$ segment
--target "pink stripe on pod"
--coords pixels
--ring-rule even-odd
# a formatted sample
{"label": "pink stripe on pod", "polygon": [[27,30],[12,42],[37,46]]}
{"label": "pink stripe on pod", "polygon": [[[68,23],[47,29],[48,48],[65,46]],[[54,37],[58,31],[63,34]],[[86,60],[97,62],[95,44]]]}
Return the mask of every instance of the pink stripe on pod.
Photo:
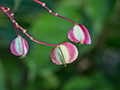
{"label": "pink stripe on pod", "polygon": [[83,42],[86,44],[91,44],[91,39],[88,31],[85,26],[84,26],[81,24],[78,25],[81,27],[81,28],[85,36],[85,38]]}
{"label": "pink stripe on pod", "polygon": [[67,47],[69,54],[69,60],[67,61],[70,61],[66,63],[72,63],[75,59],[76,61],[76,59],[78,56],[78,51],[75,45],[72,44],[68,42],[63,42],[65,43],[61,43],[63,44]]}
{"label": "pink stripe on pod", "polygon": [[58,65],[60,65],[64,64],[66,66],[67,63],[72,63],[75,59],[76,61],[76,59],[78,55],[78,51],[75,45],[72,44],[68,42],[65,42],[61,44],[54,48],[53,49],[51,53],[51,57],[53,62],[54,63]]}
{"label": "pink stripe on pod", "polygon": [[88,30],[85,28],[86,27],[81,24],[76,24],[78,25],[74,25],[71,29],[68,34],[68,38],[72,41],[76,43],[80,42],[80,44],[84,44],[83,43],[87,44],[91,44],[91,40]]}
{"label": "pink stripe on pod", "polygon": [[26,53],[27,55],[28,49],[28,44],[26,40],[21,36],[19,36],[13,40],[10,46],[11,51],[14,55],[19,56],[23,57],[21,58],[25,57]]}
{"label": "pink stripe on pod", "polygon": [[22,57],[25,57],[28,51],[28,45],[27,41],[23,38],[21,38],[22,42],[23,52]]}

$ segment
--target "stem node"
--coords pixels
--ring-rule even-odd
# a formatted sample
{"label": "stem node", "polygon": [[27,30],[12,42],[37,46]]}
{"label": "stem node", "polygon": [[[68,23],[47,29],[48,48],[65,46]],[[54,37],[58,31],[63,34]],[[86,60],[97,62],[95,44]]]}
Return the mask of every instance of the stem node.
{"label": "stem node", "polygon": [[49,13],[53,12],[51,11],[53,10],[49,10]]}
{"label": "stem node", "polygon": [[43,8],[46,4],[44,3],[42,4]]}
{"label": "stem node", "polygon": [[57,16],[59,14],[57,13],[54,15]]}
{"label": "stem node", "polygon": [[75,24],[77,24],[77,23],[70,19],[59,15],[57,13],[53,13],[52,10],[49,9],[45,4],[46,3],[41,3],[43,2],[36,0],[32,0],[38,3],[43,6],[43,7],[49,11],[49,13],[53,15],[67,20]]}
{"label": "stem node", "polygon": [[16,21],[15,25],[16,23],[17,29],[18,27],[18,23]]}
{"label": "stem node", "polygon": [[30,37],[31,40],[33,40],[33,37]]}
{"label": "stem node", "polygon": [[9,16],[14,16],[14,13],[13,13]]}
{"label": "stem node", "polygon": [[22,32],[25,33],[26,33],[27,30],[26,29]]}
{"label": "stem node", "polygon": [[12,20],[13,23],[15,23],[15,20]]}

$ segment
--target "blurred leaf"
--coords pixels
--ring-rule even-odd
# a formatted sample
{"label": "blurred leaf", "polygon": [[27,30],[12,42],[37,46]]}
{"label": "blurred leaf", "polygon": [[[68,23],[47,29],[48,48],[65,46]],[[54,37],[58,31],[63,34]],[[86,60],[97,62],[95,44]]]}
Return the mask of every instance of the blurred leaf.
{"label": "blurred leaf", "polygon": [[[6,66],[6,70],[8,75],[7,76],[8,78],[8,82],[9,84],[12,89],[13,90],[17,90],[15,89],[21,90],[23,87],[22,86],[24,75],[22,68],[20,68],[21,63],[17,61],[18,59],[13,58],[15,59],[10,58],[8,59],[4,58],[4,62]],[[9,61],[8,62],[8,60],[9,60]]]}
{"label": "blurred leaf", "polygon": [[2,90],[6,90],[6,71],[5,73],[4,65],[1,59],[0,60],[0,89]]}
{"label": "blurred leaf", "polygon": [[114,7],[116,0],[87,0],[86,4],[87,2],[85,9],[86,7],[86,12],[87,16],[90,16],[93,22],[93,30],[91,31],[93,31],[92,35],[95,35],[91,37],[95,37],[93,39],[96,37],[98,37],[98,36],[101,32],[106,19],[108,18],[110,14]]}
{"label": "blurred leaf", "polygon": [[91,88],[92,90],[92,88],[94,85],[93,86],[93,81],[91,77],[83,76],[75,76],[71,78],[69,78],[71,79],[66,82],[65,83],[63,89],[64,90],[74,90],[72,89],[77,90],[86,90]]}
{"label": "blurred leaf", "polygon": [[112,82],[109,81],[102,71],[94,71],[92,74],[92,79],[94,82],[93,81],[94,86],[96,89],[105,90],[114,90],[112,83]]}
{"label": "blurred leaf", "polygon": [[[82,23],[77,21],[82,21],[82,16],[81,18],[82,11],[80,11],[78,10],[82,8],[82,2],[84,1],[80,0],[61,0],[58,4],[57,2],[56,9],[55,10],[61,15],[66,17],[70,19],[79,23]],[[64,21],[66,21],[65,19]],[[69,23],[69,22],[68,21],[68,23]]]}
{"label": "blurred leaf", "polygon": [[22,0],[14,0],[14,6],[13,11],[16,11],[20,5],[21,1]]}
{"label": "blurred leaf", "polygon": [[57,89],[59,87],[60,83],[60,81],[56,75],[54,75],[54,72],[48,69],[45,69],[40,72],[40,76],[43,78],[45,78],[43,82],[43,86],[45,89],[54,88],[52,89]]}

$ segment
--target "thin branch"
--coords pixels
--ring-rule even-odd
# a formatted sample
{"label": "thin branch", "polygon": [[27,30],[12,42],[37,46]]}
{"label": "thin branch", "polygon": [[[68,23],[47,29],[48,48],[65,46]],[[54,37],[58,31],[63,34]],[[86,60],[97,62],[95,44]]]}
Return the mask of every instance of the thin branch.
{"label": "thin branch", "polygon": [[[7,13],[7,15],[13,23],[14,25],[15,30],[17,35],[20,35],[18,29],[17,30],[17,25],[15,24],[17,24],[15,20],[14,19],[13,15],[14,15],[10,10],[8,7],[3,7],[1,4],[0,6],[1,10],[3,10],[6,15]],[[9,15],[9,13],[10,13],[10,14]]]}
{"label": "thin branch", "polygon": [[37,0],[32,0],[38,3],[43,6],[43,7],[49,11],[49,13],[53,15],[67,20],[75,24],[77,24],[77,23],[70,19],[62,16],[58,15],[58,13],[53,13],[52,10],[51,10],[47,7],[45,3],[42,2]]}
{"label": "thin branch", "polygon": [[33,41],[38,43],[41,44],[51,46],[58,46],[58,44],[55,44],[45,43],[37,40],[32,37],[26,32],[27,30],[23,28],[19,25],[18,24],[18,28],[22,30],[25,35]]}
{"label": "thin branch", "polygon": [[17,28],[18,28],[23,31],[24,34],[33,41],[38,43],[41,44],[51,46],[58,46],[58,44],[55,44],[45,43],[37,40],[32,37],[27,33],[26,34],[26,29],[23,28],[19,25],[18,24],[15,20],[13,16],[15,15],[10,11],[10,9],[6,7],[3,7],[1,4],[0,6],[1,10],[0,11],[4,11],[13,23],[15,28],[15,30],[18,36],[19,35],[20,35]]}

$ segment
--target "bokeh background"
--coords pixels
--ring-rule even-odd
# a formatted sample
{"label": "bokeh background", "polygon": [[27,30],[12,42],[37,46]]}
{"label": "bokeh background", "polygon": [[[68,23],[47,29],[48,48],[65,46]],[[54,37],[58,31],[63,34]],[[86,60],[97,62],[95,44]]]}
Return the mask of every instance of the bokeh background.
{"label": "bokeh background", "polygon": [[68,21],[54,16],[49,14],[47,10],[37,3],[36,3],[31,0],[0,0],[0,4],[6,7],[10,7],[11,11],[15,14],[15,19],[19,25],[26,29],[28,33],[36,39],[48,43],[59,44],[66,41],[70,42],[76,45],[79,51],[79,56],[76,61],[70,64],[66,67],[62,66],[58,66],[53,63],[50,57],[51,51],[54,47],[37,44],[32,41],[22,33],[20,29],[18,30],[29,43],[29,51],[26,57],[22,59],[18,57],[13,55],[10,50],[10,44],[13,39],[16,38],[16,35],[13,24],[5,13],[3,12],[0,13],[0,90],[120,90],[120,0],[40,0],[46,3],[49,8],[63,16],[64,16],[86,26],[91,35],[92,43],[91,45],[79,45],[72,42],[68,39],[67,35],[69,31],[74,24]]}

